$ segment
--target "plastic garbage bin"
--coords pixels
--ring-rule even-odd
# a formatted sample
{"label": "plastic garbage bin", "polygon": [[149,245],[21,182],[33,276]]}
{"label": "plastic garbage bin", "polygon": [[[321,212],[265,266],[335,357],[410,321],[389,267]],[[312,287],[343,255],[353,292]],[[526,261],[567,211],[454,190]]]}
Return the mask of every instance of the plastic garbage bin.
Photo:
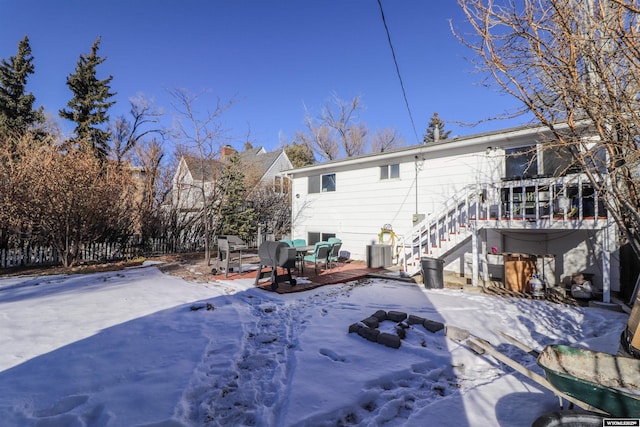
{"label": "plastic garbage bin", "polygon": [[443,270],[444,260],[438,258],[422,257],[421,260],[421,266],[423,278],[423,282],[425,287],[431,289],[440,289],[444,287]]}

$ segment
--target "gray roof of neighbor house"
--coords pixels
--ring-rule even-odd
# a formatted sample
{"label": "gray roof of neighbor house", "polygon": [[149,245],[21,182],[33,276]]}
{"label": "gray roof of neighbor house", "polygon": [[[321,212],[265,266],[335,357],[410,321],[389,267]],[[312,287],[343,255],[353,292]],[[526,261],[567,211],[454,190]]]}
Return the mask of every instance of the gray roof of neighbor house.
{"label": "gray roof of neighbor house", "polygon": [[220,160],[214,159],[204,159],[192,156],[182,156],[190,173],[194,181],[211,181],[213,176],[213,171],[221,168]]}
{"label": "gray roof of neighbor house", "polygon": [[279,149],[271,152],[266,152],[260,147],[256,149],[248,150],[239,153],[241,161],[256,172],[259,172],[260,176],[264,175],[274,163],[278,157],[283,153],[283,149]]}
{"label": "gray roof of neighbor house", "polygon": [[[263,177],[276,160],[282,153],[284,149],[280,149],[270,152],[265,152],[262,146],[258,148],[244,151],[238,153],[240,157],[241,162],[246,165],[247,170],[259,178]],[[221,170],[224,163],[224,159],[203,159],[192,156],[183,156],[187,167],[191,174],[193,179],[197,181],[212,181],[214,171]]]}

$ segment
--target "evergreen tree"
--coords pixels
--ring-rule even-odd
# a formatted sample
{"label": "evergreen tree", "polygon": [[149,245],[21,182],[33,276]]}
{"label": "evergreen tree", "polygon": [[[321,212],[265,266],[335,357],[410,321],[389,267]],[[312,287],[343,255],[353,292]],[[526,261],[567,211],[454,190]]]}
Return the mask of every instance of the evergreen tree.
{"label": "evergreen tree", "polygon": [[429,123],[427,128],[426,133],[423,137],[423,142],[426,143],[433,142],[439,140],[447,140],[451,132],[452,131],[444,131],[444,122],[435,111]]}
{"label": "evergreen tree", "polygon": [[312,151],[309,146],[303,143],[299,143],[293,142],[292,144],[285,147],[285,152],[294,167],[303,167],[315,163],[315,159]]}
{"label": "evergreen tree", "polygon": [[73,97],[67,104],[68,109],[63,109],[59,111],[60,116],[76,123],[75,133],[78,144],[84,144],[100,158],[106,158],[108,150],[108,142],[111,136],[110,132],[97,127],[109,121],[107,111],[116,102],[108,100],[116,94],[111,92],[109,84],[114,77],[110,76],[100,81],[96,76],[96,67],[105,61],[106,57],[99,57],[97,53],[101,39],[99,36],[93,44],[89,54],[80,56],[74,73],[67,78],[67,84],[73,93]]}
{"label": "evergreen tree", "polygon": [[257,228],[257,213],[252,207],[248,206],[247,199],[247,190],[245,182],[245,176],[239,153],[235,153],[226,158],[219,182],[220,187],[223,195],[220,210],[222,221],[222,234],[233,234],[245,238],[253,235]]}
{"label": "evergreen tree", "polygon": [[33,58],[28,37],[26,36],[19,42],[17,55],[0,61],[0,134],[23,135],[33,126],[44,122],[44,116],[42,108],[34,110],[35,95],[26,92],[26,85],[28,78],[34,71]]}

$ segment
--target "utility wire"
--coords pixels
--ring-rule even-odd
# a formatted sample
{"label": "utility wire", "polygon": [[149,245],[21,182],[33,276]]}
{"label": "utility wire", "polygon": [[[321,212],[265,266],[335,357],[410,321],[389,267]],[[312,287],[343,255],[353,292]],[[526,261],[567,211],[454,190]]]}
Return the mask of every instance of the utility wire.
{"label": "utility wire", "polygon": [[406,93],[402,78],[400,72],[394,48],[391,39],[389,31],[383,9],[382,5],[381,0],[378,0],[378,3],[382,19],[387,36],[388,41],[391,51],[396,70],[397,75],[399,80],[405,103],[412,126],[417,143],[421,142],[420,141],[416,129],[414,121],[409,104]]}

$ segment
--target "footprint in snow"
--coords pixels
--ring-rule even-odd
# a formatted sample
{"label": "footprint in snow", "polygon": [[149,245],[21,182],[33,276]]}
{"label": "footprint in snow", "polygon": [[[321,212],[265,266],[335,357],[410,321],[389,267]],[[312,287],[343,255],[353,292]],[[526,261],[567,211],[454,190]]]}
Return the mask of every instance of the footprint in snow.
{"label": "footprint in snow", "polygon": [[83,395],[77,395],[75,396],[69,396],[60,400],[52,405],[51,407],[37,411],[36,411],[34,415],[41,418],[44,417],[49,417],[62,414],[68,412],[81,405],[87,402],[89,396]]}
{"label": "footprint in snow", "polygon": [[332,350],[325,348],[321,348],[319,351],[321,355],[327,357],[333,361],[337,362],[341,362],[345,363],[349,361],[344,357],[339,355],[335,352]]}

